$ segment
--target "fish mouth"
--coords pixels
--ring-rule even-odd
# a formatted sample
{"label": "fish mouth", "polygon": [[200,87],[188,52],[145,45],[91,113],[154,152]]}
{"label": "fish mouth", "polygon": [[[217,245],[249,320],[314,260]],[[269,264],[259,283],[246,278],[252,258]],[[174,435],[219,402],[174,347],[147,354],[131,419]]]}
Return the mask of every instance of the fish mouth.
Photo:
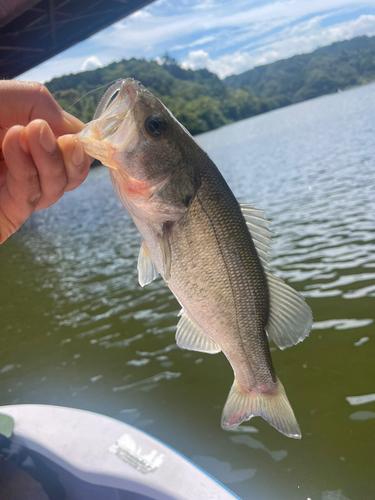
{"label": "fish mouth", "polygon": [[82,141],[85,151],[90,155],[96,158],[109,167],[118,170],[118,165],[111,159],[115,150],[122,149],[132,134],[132,121],[131,117],[133,109],[138,100],[140,93],[147,91],[139,82],[131,78],[118,81],[107,90],[100,102],[95,113],[92,121],[78,135]]}
{"label": "fish mouth", "polygon": [[138,95],[142,90],[142,86],[138,81],[128,78],[125,80],[120,80],[110,87],[104,95],[98,106],[91,124],[92,134],[96,140],[107,140],[117,132],[123,122],[129,115],[138,99]]}

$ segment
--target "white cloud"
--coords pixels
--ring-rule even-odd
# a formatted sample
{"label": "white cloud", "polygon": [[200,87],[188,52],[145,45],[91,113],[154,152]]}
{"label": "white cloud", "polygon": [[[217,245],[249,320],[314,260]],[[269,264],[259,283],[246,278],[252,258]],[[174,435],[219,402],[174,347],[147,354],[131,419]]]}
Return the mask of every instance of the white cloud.
{"label": "white cloud", "polygon": [[191,43],[190,46],[195,46],[202,45],[215,40],[215,37],[213,36],[206,36],[204,37],[199,39]]}
{"label": "white cloud", "polygon": [[199,50],[195,51],[189,52],[188,58],[187,60],[182,62],[181,66],[186,69],[188,68],[195,69],[207,67],[212,61],[209,57],[209,54],[203,50]]}
{"label": "white cloud", "polygon": [[295,55],[310,52],[321,46],[328,45],[334,42],[348,39],[365,34],[370,36],[375,34],[375,15],[363,15],[359,18],[332,26],[320,27],[321,17],[313,19],[294,27],[286,28],[281,32],[264,39],[261,47],[252,51],[239,51],[219,57],[215,59],[211,58],[208,52],[201,50],[189,52],[188,57],[181,63],[184,68],[196,69],[205,67],[216,73],[222,78],[233,73],[237,74],[257,66]]}
{"label": "white cloud", "polygon": [[26,72],[16,79],[18,80],[29,81],[35,81],[43,83],[52,79],[52,78],[80,71],[84,58],[80,57],[66,57],[59,56],[47,61],[36,67]]}
{"label": "white cloud", "polygon": [[215,40],[215,37],[213,36],[204,36],[206,37],[199,38],[199,39],[185,45],[179,45],[174,47],[173,46],[171,50],[180,50],[191,47],[194,47],[207,44],[208,43]]}
{"label": "white cloud", "polygon": [[307,53],[316,49],[320,46],[324,46],[339,41],[350,39],[356,36],[367,35],[371,36],[375,34],[375,15],[363,15],[356,19],[331,26],[320,27],[320,23],[309,21],[305,23],[301,23],[298,27],[287,28],[277,35],[264,40],[264,44],[262,48],[263,56],[270,62],[279,59],[285,58],[297,54]]}
{"label": "white cloud", "polygon": [[209,54],[202,50],[189,52],[188,59],[182,62],[182,67],[186,69],[189,68],[193,69],[206,68],[217,74],[222,78],[231,74],[243,72],[255,66],[267,63],[277,53],[268,53],[270,54],[259,56],[253,56],[249,53],[245,52],[238,52],[231,54],[225,55],[214,60],[210,58]]}
{"label": "white cloud", "polygon": [[213,8],[215,5],[215,4],[214,0],[203,0],[193,6],[193,10],[194,9],[204,10]]}
{"label": "white cloud", "polygon": [[[95,69],[98,67],[102,67],[102,60],[106,65],[111,61],[110,56],[103,53],[100,57],[96,56],[82,57],[68,57],[62,54],[55,57],[28,71],[16,79],[27,81],[36,81],[42,83],[46,82],[52,79],[52,78],[87,70]],[[70,49],[69,53],[73,53],[73,49]]]}
{"label": "white cloud", "polygon": [[88,56],[90,57],[86,58],[81,67],[81,71],[93,70],[99,67],[101,67],[103,66],[101,62],[97,56]]}
{"label": "white cloud", "polygon": [[[256,65],[263,64],[299,53],[311,51],[318,47],[340,40],[363,34],[374,34],[375,19],[373,15],[357,15],[358,10],[372,12],[375,0],[277,0],[265,2],[260,0],[159,0],[75,46],[22,76],[44,82],[55,76],[100,66],[123,58],[138,57],[155,58],[168,51],[183,62],[184,67],[206,67],[223,77],[229,74],[242,72]],[[335,25],[335,17],[345,15],[352,20]]]}
{"label": "white cloud", "polygon": [[[133,56],[135,51],[143,52],[149,52],[163,44],[170,43],[189,36],[210,36],[208,31],[229,29],[237,31],[232,38],[232,43],[236,43],[241,38],[258,37],[263,36],[269,31],[282,28],[289,24],[294,23],[306,16],[311,16],[318,12],[331,12],[336,9],[339,13],[346,9],[357,9],[362,7],[375,5],[373,0],[279,0],[256,6],[250,3],[232,2],[221,3],[209,10],[209,3],[203,16],[201,10],[187,8],[179,14],[167,15],[165,11],[156,9],[150,10],[148,16],[133,16],[119,22],[94,36],[92,40],[104,47],[118,48],[123,54],[131,50]],[[199,5],[201,1],[194,4]]]}
{"label": "white cloud", "polygon": [[129,16],[129,19],[143,19],[149,17],[151,14],[146,10],[142,9],[135,12]]}

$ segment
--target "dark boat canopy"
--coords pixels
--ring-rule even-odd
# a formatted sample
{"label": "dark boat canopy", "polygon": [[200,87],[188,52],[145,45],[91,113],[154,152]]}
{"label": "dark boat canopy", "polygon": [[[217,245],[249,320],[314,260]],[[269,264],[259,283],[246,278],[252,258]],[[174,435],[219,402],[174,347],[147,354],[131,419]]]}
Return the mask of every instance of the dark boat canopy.
{"label": "dark boat canopy", "polygon": [[83,40],[113,23],[154,1],[152,0],[0,0],[0,79],[10,79],[19,75]]}

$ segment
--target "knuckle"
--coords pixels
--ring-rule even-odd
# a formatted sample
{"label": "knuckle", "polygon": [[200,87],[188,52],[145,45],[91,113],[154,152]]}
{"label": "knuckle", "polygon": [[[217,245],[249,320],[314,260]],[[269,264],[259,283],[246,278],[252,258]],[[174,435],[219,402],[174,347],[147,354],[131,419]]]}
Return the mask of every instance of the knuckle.
{"label": "knuckle", "polygon": [[38,82],[29,82],[29,88],[30,96],[33,101],[33,107],[38,103],[40,99],[45,99],[46,92],[48,92],[49,93],[45,86],[42,84]]}
{"label": "knuckle", "polygon": [[49,108],[53,109],[60,108],[58,104],[54,99],[52,95],[49,91],[43,84],[36,82],[29,82],[30,87],[29,88],[31,96],[32,101],[32,105],[30,109],[29,121],[33,121],[33,115],[38,114],[40,109]]}
{"label": "knuckle", "polygon": [[38,82],[26,82],[25,85],[27,85],[28,88],[32,95],[33,95],[37,96],[41,90],[44,86],[44,85]]}
{"label": "knuckle", "polygon": [[69,178],[69,189],[74,189],[81,185],[85,180],[88,174],[88,170],[84,169],[86,168],[78,167],[80,168],[76,168],[75,172]]}
{"label": "knuckle", "polygon": [[66,177],[63,183],[61,183],[60,187],[57,192],[57,193],[60,199],[64,193],[68,184],[68,180]]}
{"label": "knuckle", "polygon": [[[41,127],[43,123],[46,123],[45,120],[38,118],[36,118],[29,122],[27,126],[26,127],[27,134],[40,134],[40,127]],[[34,139],[35,139],[39,136],[35,136]]]}
{"label": "knuckle", "polygon": [[26,190],[26,196],[21,193],[17,198],[25,196],[27,205],[31,208],[34,207],[41,197],[42,193],[38,175],[36,169],[32,169],[25,175],[23,180],[25,187],[25,191],[23,190],[24,194]]}
{"label": "knuckle", "polygon": [[28,184],[33,188],[28,190],[27,201],[28,205],[32,207],[33,206],[38,202],[42,195],[42,191],[39,182],[37,183],[35,182],[35,178],[33,179],[30,178]]}
{"label": "knuckle", "polygon": [[0,244],[4,243],[11,235],[15,233],[17,229],[16,225],[7,218],[5,217],[0,217]]}
{"label": "knuckle", "polygon": [[36,190],[31,194],[28,197],[28,204],[32,207],[36,205],[39,201],[42,195],[42,193],[40,189],[39,189],[37,190]]}
{"label": "knuckle", "polygon": [[65,172],[62,172],[53,179],[50,189],[51,196],[59,199],[64,193],[68,182],[68,180],[67,176]]}
{"label": "knuckle", "polygon": [[89,172],[90,168],[89,162],[87,161],[83,161],[81,165],[77,168],[76,169],[76,179],[81,181],[82,182],[85,180]]}
{"label": "knuckle", "polygon": [[39,177],[38,173],[37,168],[33,167],[35,168],[29,168],[27,171],[23,172],[23,177],[24,181],[28,186],[32,186],[35,190],[37,185],[38,189],[40,189],[39,181]]}
{"label": "knuckle", "polygon": [[53,99],[52,95],[51,94],[47,88],[42,84],[40,84],[40,86],[38,94],[38,98],[43,101],[47,100],[48,101],[52,101]]}

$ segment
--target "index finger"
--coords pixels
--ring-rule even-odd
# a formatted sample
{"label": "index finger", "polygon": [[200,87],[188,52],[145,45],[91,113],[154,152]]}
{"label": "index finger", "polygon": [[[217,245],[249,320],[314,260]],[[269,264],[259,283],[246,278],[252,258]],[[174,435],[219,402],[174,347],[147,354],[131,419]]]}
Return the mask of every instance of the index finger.
{"label": "index finger", "polygon": [[75,134],[84,128],[84,124],[78,119],[62,110],[60,106],[55,100],[45,86],[36,82],[12,81],[0,81],[0,90],[1,94],[0,109],[0,128],[5,129],[9,128],[15,125],[21,125],[25,126],[32,121],[36,119],[42,119],[47,121],[56,136],[68,134]]}

